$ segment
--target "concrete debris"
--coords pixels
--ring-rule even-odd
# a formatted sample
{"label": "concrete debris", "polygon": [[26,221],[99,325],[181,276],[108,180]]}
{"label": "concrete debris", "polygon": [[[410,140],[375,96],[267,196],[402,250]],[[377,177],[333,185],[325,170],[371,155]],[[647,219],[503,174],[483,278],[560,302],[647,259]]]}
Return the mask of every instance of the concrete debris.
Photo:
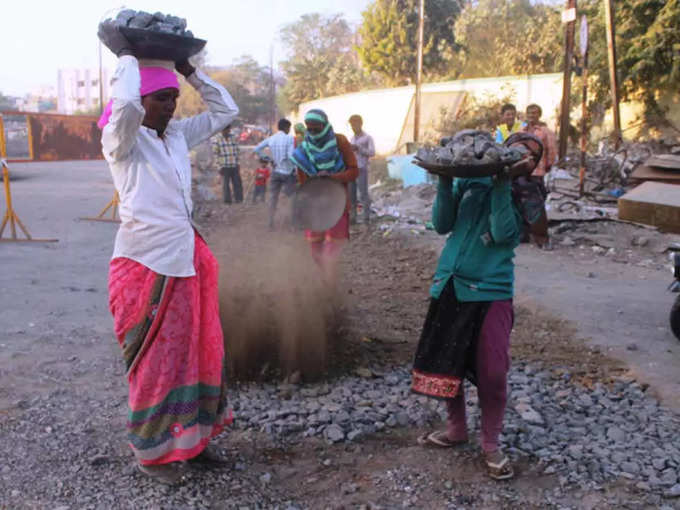
{"label": "concrete debris", "polygon": [[120,11],[114,21],[117,26],[144,29],[157,32],[169,33],[186,37],[193,37],[192,32],[186,30],[187,24],[187,20],[176,16],[168,15],[158,12],[152,14],[142,11],[136,11],[129,9],[125,9]]}
{"label": "concrete debris", "polygon": [[473,167],[477,166],[481,167],[494,164],[508,165],[516,162],[523,158],[528,151],[524,148],[511,148],[495,143],[491,135],[486,132],[466,130],[458,133],[451,138],[442,140],[444,146],[437,148],[422,148],[418,150],[415,157],[422,162],[451,167],[460,166]]}
{"label": "concrete debris", "polygon": [[540,414],[536,411],[528,404],[524,403],[520,403],[515,406],[515,410],[518,412],[522,419],[528,423],[539,425],[543,425],[544,421]]}
{"label": "concrete debris", "polygon": [[626,220],[655,226],[669,232],[680,233],[680,185],[652,182],[645,182],[619,199],[619,218]]}

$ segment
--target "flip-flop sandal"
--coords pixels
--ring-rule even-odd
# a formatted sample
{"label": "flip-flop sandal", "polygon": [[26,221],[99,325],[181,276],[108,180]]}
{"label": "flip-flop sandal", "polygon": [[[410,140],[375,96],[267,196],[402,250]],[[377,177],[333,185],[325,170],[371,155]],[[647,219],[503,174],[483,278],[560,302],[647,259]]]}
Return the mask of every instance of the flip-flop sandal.
{"label": "flip-flop sandal", "polygon": [[171,464],[147,466],[137,464],[138,470],[145,475],[165,485],[178,485],[182,480],[184,475],[179,467]]}
{"label": "flip-flop sandal", "polygon": [[511,479],[514,475],[514,470],[513,470],[508,457],[504,456],[502,460],[498,463],[494,463],[489,461],[485,459],[486,464],[487,468],[488,474],[492,479],[499,481]]}
{"label": "flip-flop sandal", "polygon": [[225,457],[221,455],[218,450],[210,445],[205,448],[195,457],[191,458],[188,462],[193,463],[209,465],[215,465],[215,466],[228,464],[229,460]]}
{"label": "flip-flop sandal", "polygon": [[439,448],[450,448],[462,445],[468,443],[467,439],[452,441],[448,439],[445,431],[436,431],[429,433],[425,433],[418,437],[417,441],[420,446],[431,446]]}

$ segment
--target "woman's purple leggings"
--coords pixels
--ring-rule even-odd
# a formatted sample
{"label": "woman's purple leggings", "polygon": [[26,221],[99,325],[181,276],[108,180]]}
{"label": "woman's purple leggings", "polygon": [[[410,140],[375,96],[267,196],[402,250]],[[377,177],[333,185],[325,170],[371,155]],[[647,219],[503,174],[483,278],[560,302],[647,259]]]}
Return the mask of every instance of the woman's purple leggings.
{"label": "woman's purple leggings", "polygon": [[[492,452],[498,449],[498,440],[502,427],[507,398],[507,376],[510,365],[509,349],[511,332],[513,324],[513,300],[494,301],[490,306],[485,318],[477,344],[476,367],[479,401],[481,412],[481,444],[484,452]],[[458,396],[447,401],[447,434],[449,439],[454,441],[467,439],[466,407],[463,387],[462,384]]]}

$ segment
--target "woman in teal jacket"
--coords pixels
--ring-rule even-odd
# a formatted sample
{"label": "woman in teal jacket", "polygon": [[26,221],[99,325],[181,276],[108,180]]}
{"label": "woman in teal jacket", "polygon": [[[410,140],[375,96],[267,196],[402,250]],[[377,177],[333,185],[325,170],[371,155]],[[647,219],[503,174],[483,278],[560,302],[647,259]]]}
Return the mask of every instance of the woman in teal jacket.
{"label": "woman in teal jacket", "polygon": [[[507,398],[507,374],[510,366],[509,341],[513,320],[514,249],[519,243],[522,217],[514,202],[510,180],[504,177],[464,179],[453,179],[440,176],[432,214],[432,219],[436,232],[449,235],[440,257],[431,291],[431,301],[415,357],[412,375],[412,390],[417,393],[446,400],[448,416],[446,429],[421,436],[420,443],[450,448],[468,440],[463,383],[465,376],[477,385],[482,417],[481,443],[490,476],[499,480],[511,478],[514,474],[508,459],[498,447]],[[535,158],[543,149],[525,141],[531,155],[522,163],[529,173],[535,166]]]}

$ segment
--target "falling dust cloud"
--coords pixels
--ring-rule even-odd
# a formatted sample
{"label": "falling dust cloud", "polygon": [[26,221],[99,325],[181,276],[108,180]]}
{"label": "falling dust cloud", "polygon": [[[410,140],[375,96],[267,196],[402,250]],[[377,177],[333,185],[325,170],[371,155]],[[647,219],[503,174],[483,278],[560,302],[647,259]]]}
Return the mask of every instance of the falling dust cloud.
{"label": "falling dust cloud", "polygon": [[[280,378],[299,371],[305,381],[316,380],[323,376],[327,368],[330,342],[341,342],[338,331],[342,316],[339,293],[328,288],[322,280],[320,271],[313,260],[302,232],[269,232],[263,228],[261,219],[252,217],[239,220],[239,223],[211,234],[211,245],[220,265],[220,310],[225,341],[226,361],[230,378],[240,380]],[[263,206],[261,214],[266,214]]]}

